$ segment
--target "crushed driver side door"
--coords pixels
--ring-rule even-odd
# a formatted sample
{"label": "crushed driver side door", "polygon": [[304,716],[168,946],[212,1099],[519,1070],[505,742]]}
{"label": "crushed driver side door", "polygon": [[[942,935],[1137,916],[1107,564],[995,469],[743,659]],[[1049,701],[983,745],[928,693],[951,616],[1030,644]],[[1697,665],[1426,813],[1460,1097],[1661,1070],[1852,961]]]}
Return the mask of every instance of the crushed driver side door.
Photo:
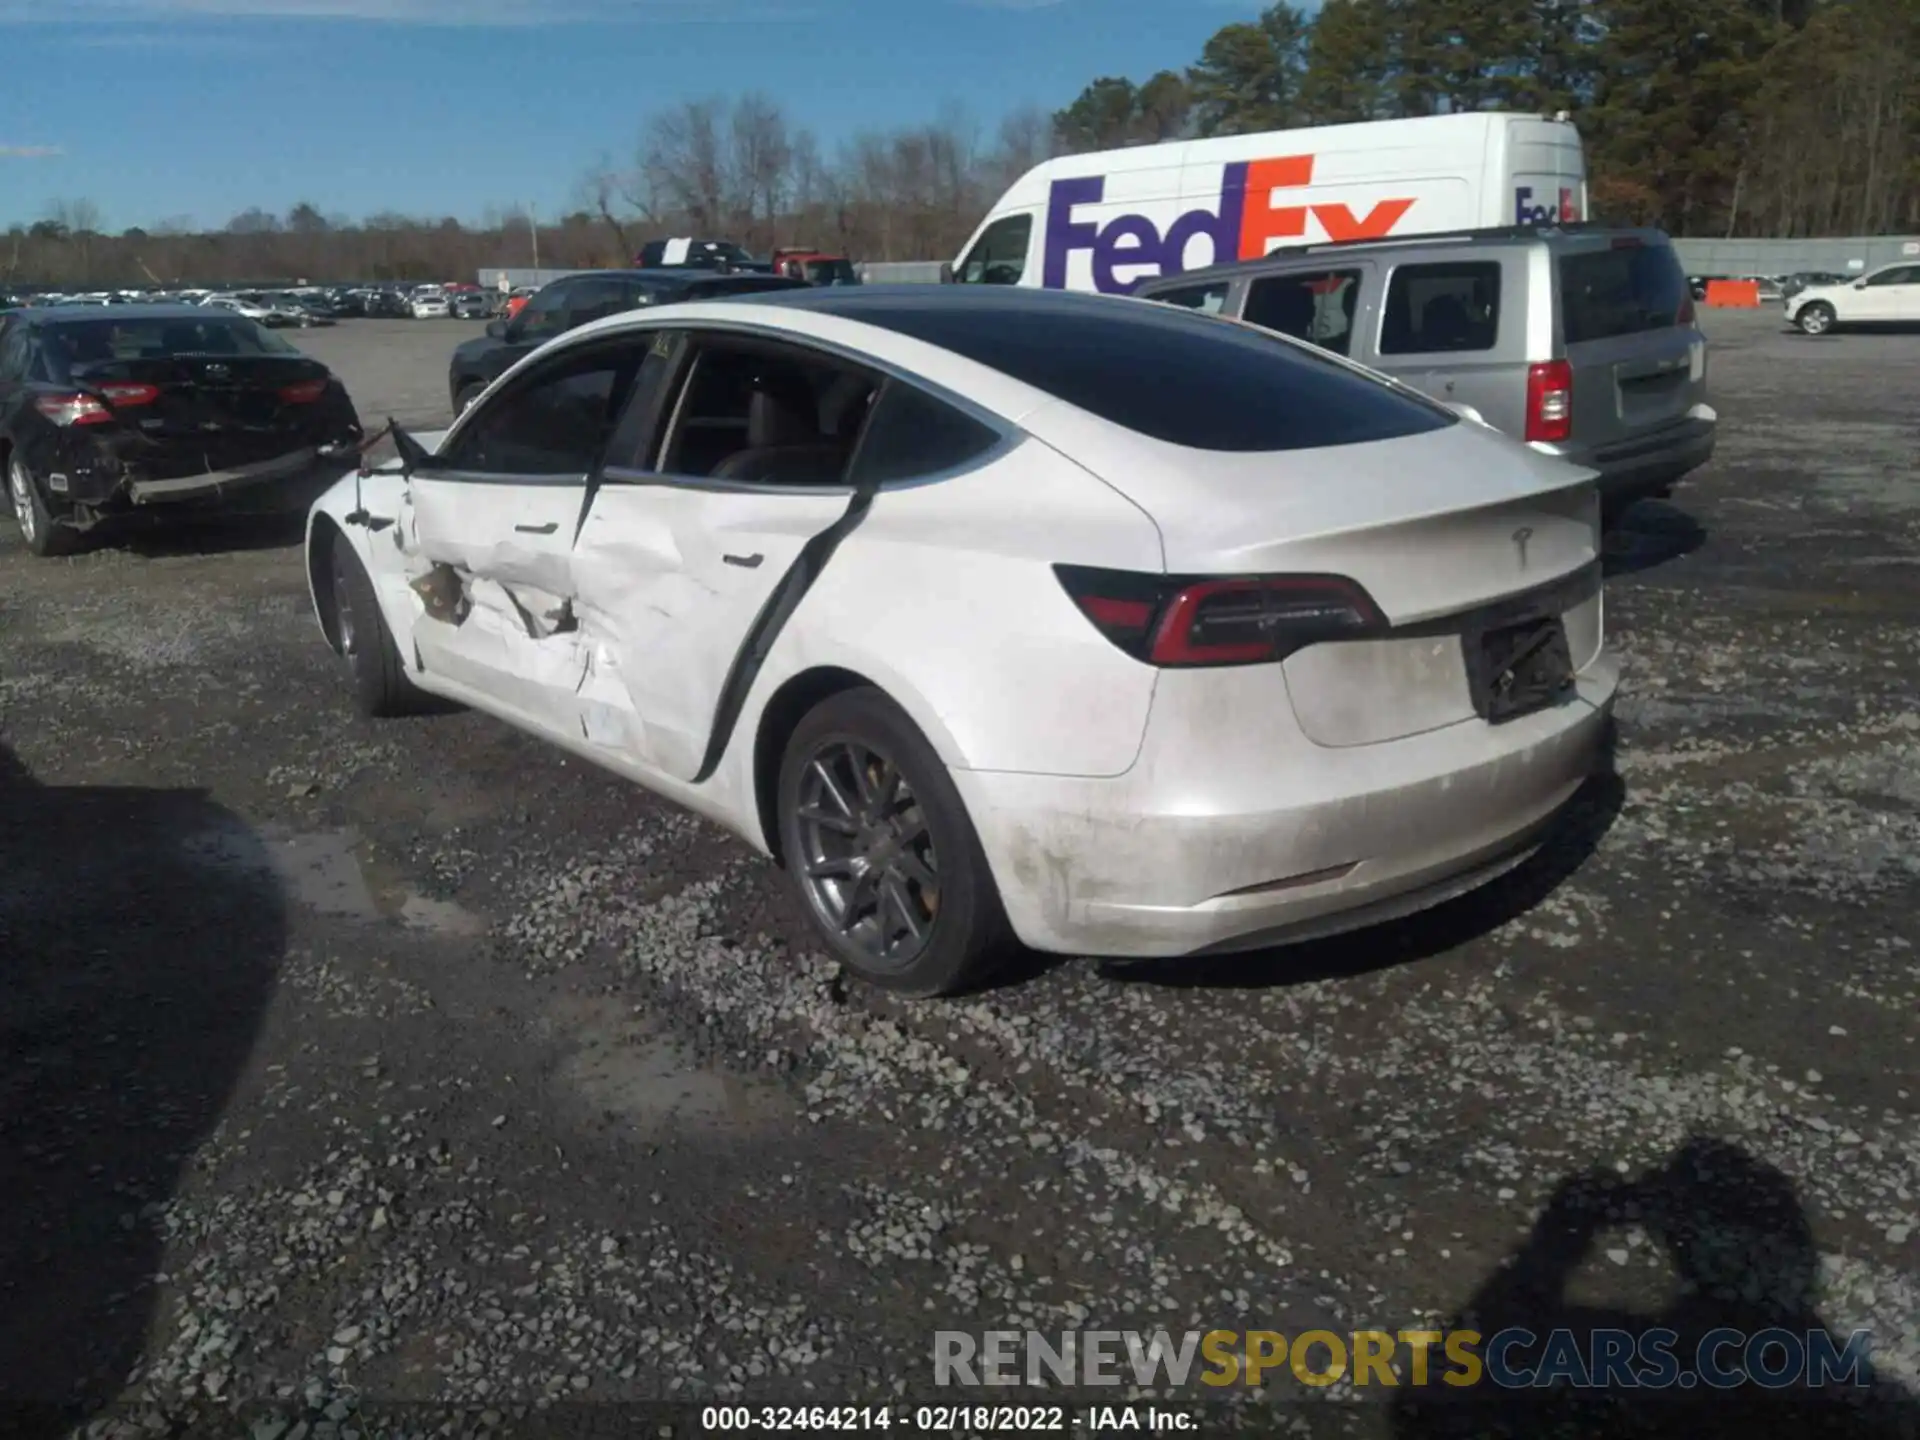
{"label": "crushed driver side door", "polygon": [[585,671],[585,653],[575,612],[571,555],[591,476],[619,421],[645,342],[627,337],[566,347],[535,365],[464,416],[438,452],[409,476],[409,580],[421,612],[411,632],[421,669],[472,693],[489,708],[534,729],[578,735],[578,693]]}

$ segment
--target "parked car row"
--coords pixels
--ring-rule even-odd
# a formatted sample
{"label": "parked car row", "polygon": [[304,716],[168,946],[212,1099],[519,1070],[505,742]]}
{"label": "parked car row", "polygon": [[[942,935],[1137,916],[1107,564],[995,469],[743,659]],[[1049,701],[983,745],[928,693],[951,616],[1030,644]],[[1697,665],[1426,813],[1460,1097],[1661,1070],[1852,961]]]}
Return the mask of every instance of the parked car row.
{"label": "parked car row", "polygon": [[1847,274],[1830,271],[1803,271],[1781,276],[1689,276],[1694,299],[1703,300],[1711,282],[1730,279],[1753,283],[1762,305],[1781,304],[1789,322],[1808,335],[1822,335],[1841,327],[1905,326],[1920,325],[1920,262],[1907,260],[1881,266],[1872,270]]}

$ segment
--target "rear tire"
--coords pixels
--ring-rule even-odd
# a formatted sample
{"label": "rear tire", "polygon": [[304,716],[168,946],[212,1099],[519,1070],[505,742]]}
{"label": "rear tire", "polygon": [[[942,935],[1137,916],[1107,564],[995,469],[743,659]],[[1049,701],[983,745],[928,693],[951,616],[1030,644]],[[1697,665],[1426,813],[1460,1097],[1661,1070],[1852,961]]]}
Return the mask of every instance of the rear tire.
{"label": "rear tire", "polygon": [[883,989],[918,998],[948,995],[979,985],[1008,959],[1017,945],[979,841],[945,764],[905,714],[877,688],[865,687],[834,694],[801,719],[786,746],[778,780],[777,813],[783,858],[797,893],[832,955],[861,978]]}
{"label": "rear tire", "polygon": [[79,532],[55,519],[43,495],[41,484],[16,451],[7,459],[7,477],[9,496],[22,537],[31,553],[39,557],[48,558],[70,555],[80,547],[82,537]]}
{"label": "rear tire", "polygon": [[1797,313],[1795,324],[1805,335],[1816,336],[1830,332],[1837,320],[1837,315],[1832,305],[1822,301],[1815,301],[1806,305]]}
{"label": "rear tire", "polygon": [[386,718],[416,713],[426,707],[426,696],[408,678],[395,641],[379,605],[370,578],[344,536],[334,536],[329,561],[336,631],[340,651],[351,675],[356,711],[366,718]]}

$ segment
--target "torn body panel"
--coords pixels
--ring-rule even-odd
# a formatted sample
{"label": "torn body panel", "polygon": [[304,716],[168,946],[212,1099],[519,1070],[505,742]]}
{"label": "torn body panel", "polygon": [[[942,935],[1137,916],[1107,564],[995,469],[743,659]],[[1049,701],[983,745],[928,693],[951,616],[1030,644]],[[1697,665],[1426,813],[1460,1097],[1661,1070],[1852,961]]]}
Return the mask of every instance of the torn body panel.
{"label": "torn body panel", "polygon": [[638,739],[642,762],[684,782],[700,776],[726,681],[762,610],[810,540],[840,520],[850,504],[847,491],[771,495],[648,484],[609,485],[597,493],[573,554],[576,608],[584,631],[600,645],[599,701],[632,713],[621,720]]}

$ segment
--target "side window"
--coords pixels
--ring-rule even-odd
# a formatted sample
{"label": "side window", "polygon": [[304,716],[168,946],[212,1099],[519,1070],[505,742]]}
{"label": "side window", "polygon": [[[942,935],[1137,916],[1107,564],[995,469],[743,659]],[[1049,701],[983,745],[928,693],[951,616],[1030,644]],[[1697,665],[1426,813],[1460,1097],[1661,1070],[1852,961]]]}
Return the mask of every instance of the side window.
{"label": "side window", "polygon": [[1500,264],[1494,261],[1401,265],[1394,270],[1388,285],[1379,346],[1381,355],[1485,351],[1495,347],[1499,321]]}
{"label": "side window", "polygon": [[1194,286],[1160,292],[1148,297],[1154,300],[1212,314],[1221,314],[1225,308],[1229,287],[1226,281],[1211,284]]}
{"label": "side window", "polygon": [[1333,270],[1321,272],[1292,273],[1253,280],[1240,318],[1264,328],[1309,342],[1343,357],[1350,352],[1353,321],[1363,271],[1357,270]]}
{"label": "side window", "polygon": [[955,278],[960,283],[978,284],[1017,285],[1024,276],[1033,225],[1032,215],[1021,214],[1004,218],[989,225],[962,264]]}
{"label": "side window", "polygon": [[1920,267],[1903,266],[1890,268],[1869,278],[1867,282],[1869,286],[1893,286],[1913,284],[1920,280]]}
{"label": "side window", "polygon": [[803,486],[844,485],[866,413],[879,389],[876,380],[864,371],[789,346],[714,338],[699,344],[664,438],[658,470],[663,474],[741,483]]}
{"label": "side window", "polygon": [[513,337],[516,342],[541,343],[562,333],[568,328],[566,315],[571,302],[572,284],[565,281],[556,281],[539,291],[530,299],[517,318]]}
{"label": "side window", "polygon": [[852,483],[884,483],[933,475],[963,467],[992,448],[1002,439],[999,433],[968,415],[912,385],[896,380],[887,385],[874,408],[850,478]]}
{"label": "side window", "polygon": [[565,328],[572,329],[598,319],[633,308],[636,289],[631,283],[609,278],[594,278],[576,282],[568,290],[565,309]]}
{"label": "side window", "polygon": [[0,383],[15,383],[25,378],[27,367],[27,327],[17,323],[6,326],[0,333]]}
{"label": "side window", "polygon": [[626,338],[616,343],[591,346],[553,359],[472,414],[436,469],[505,476],[584,477],[594,469],[616,426],[647,347],[647,338]]}

